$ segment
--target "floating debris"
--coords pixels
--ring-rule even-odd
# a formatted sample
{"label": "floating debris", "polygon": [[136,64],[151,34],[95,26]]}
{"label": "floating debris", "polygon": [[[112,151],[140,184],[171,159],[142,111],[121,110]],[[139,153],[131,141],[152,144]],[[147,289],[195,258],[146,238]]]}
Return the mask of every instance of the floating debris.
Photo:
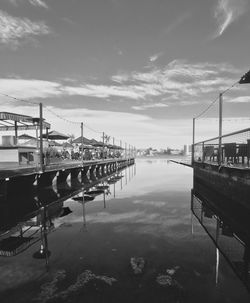
{"label": "floating debris", "polygon": [[85,270],[84,272],[77,276],[77,279],[75,283],[69,286],[66,290],[56,293],[58,289],[57,284],[60,281],[64,279],[66,275],[65,271],[61,271],[57,273],[53,280],[49,283],[44,284],[41,288],[42,290],[39,296],[39,297],[35,300],[42,303],[45,303],[49,301],[56,300],[60,301],[65,300],[70,296],[73,294],[78,292],[83,288],[91,281],[95,280],[99,280],[102,281],[110,286],[112,286],[112,284],[118,280],[114,279],[116,278],[99,275],[96,275],[92,272],[89,270]]}
{"label": "floating debris", "polygon": [[131,257],[130,262],[131,266],[135,275],[140,274],[143,272],[145,265],[145,260],[141,257]]}
{"label": "floating debris", "polygon": [[156,281],[159,285],[164,286],[173,286],[173,281],[174,281],[172,277],[169,275],[159,274],[156,279]]}
{"label": "floating debris", "polygon": [[168,269],[166,270],[167,274],[172,276],[173,275],[177,272],[176,271],[181,267],[178,266],[173,267],[175,268]]}
{"label": "floating debris", "polygon": [[166,274],[159,274],[156,279],[156,281],[160,286],[169,287],[174,287],[180,290],[184,288],[170,275]]}
{"label": "floating debris", "polygon": [[60,270],[58,271],[57,271],[54,277],[51,282],[46,283],[41,286],[41,292],[37,299],[36,297],[34,300],[35,301],[45,303],[53,297],[54,297],[56,292],[58,289],[57,284],[61,281],[65,279],[66,275],[66,274],[65,270]]}

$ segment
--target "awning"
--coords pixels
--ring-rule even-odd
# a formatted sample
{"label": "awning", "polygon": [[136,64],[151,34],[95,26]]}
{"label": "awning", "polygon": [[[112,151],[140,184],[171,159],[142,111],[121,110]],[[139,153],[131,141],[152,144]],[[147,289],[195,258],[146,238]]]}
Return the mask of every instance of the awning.
{"label": "awning", "polygon": [[[40,119],[29,116],[12,113],[6,112],[0,112],[0,131],[4,131],[23,130],[32,130],[36,129],[40,122]],[[48,123],[43,119],[43,128],[46,129],[50,129],[50,124]]]}

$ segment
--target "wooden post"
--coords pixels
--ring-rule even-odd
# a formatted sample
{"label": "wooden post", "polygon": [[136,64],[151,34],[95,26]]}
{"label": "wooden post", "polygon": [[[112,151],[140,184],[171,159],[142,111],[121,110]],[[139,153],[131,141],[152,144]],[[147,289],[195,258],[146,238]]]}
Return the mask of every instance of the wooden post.
{"label": "wooden post", "polygon": [[105,135],[103,131],[103,141],[102,154],[102,159],[104,159],[104,139]]}
{"label": "wooden post", "polygon": [[223,101],[223,97],[222,93],[220,93],[219,98],[219,141],[218,158],[218,164],[220,165],[222,162],[223,161],[222,156],[222,115]]}
{"label": "wooden post", "polygon": [[39,119],[40,136],[40,169],[42,173],[43,170],[43,158],[44,160],[43,153],[43,104],[41,103],[39,103],[39,114],[40,112]]}
{"label": "wooden post", "polygon": [[15,144],[18,145],[18,132],[17,121],[14,122],[15,134]]}
{"label": "wooden post", "polygon": [[192,166],[194,163],[194,153],[195,145],[194,147],[195,141],[195,118],[193,118],[193,129],[192,144]]}
{"label": "wooden post", "polygon": [[83,122],[81,122],[81,160],[83,163],[83,144],[84,146],[83,139]]}

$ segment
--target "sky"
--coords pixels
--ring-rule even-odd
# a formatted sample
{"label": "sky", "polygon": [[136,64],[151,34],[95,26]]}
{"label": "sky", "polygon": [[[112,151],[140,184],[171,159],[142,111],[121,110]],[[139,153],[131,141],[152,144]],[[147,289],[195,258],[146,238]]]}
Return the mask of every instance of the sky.
{"label": "sky", "polygon": [[[250,1],[245,0],[72,0],[0,0],[0,106],[2,111],[38,116],[38,103],[42,102],[44,106],[44,116],[52,125],[52,129],[70,134],[80,135],[80,127],[78,122],[83,122],[85,137],[100,139],[103,132],[113,138],[117,145],[121,140],[139,148],[151,147],[161,148],[174,147],[179,148],[192,142],[192,118],[198,115],[223,91],[238,81],[250,68],[250,21],[249,17]],[[223,132],[225,133],[249,126],[250,95],[250,85],[235,84],[223,97]],[[218,135],[218,101],[196,123],[196,139],[199,140]],[[18,101],[4,95],[8,95],[28,102]]]}

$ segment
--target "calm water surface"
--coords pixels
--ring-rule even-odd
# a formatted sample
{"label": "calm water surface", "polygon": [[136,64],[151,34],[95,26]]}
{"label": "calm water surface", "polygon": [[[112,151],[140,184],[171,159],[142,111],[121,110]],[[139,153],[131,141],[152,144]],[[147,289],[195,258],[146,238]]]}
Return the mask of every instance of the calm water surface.
{"label": "calm water surface", "polygon": [[[54,231],[48,234],[48,245],[50,254],[47,271],[44,259],[34,259],[33,254],[39,250],[40,243],[37,243],[17,256],[9,257],[0,257],[0,278],[1,302],[166,302],[250,302],[249,293],[222,256],[216,274],[216,250],[212,241],[197,220],[193,217],[193,226],[191,226],[191,212],[190,208],[191,192],[193,184],[192,169],[169,162],[163,159],[154,160],[137,160],[136,167],[131,167],[123,172],[124,177],[115,184],[110,185],[110,192],[104,205],[103,196],[98,196],[94,201],[87,203],[84,209],[82,204],[71,199],[63,203],[74,212],[64,217],[53,219]],[[140,257],[145,261],[141,274],[135,274],[131,267],[131,259]],[[158,284],[161,280],[167,281],[166,285]]]}

